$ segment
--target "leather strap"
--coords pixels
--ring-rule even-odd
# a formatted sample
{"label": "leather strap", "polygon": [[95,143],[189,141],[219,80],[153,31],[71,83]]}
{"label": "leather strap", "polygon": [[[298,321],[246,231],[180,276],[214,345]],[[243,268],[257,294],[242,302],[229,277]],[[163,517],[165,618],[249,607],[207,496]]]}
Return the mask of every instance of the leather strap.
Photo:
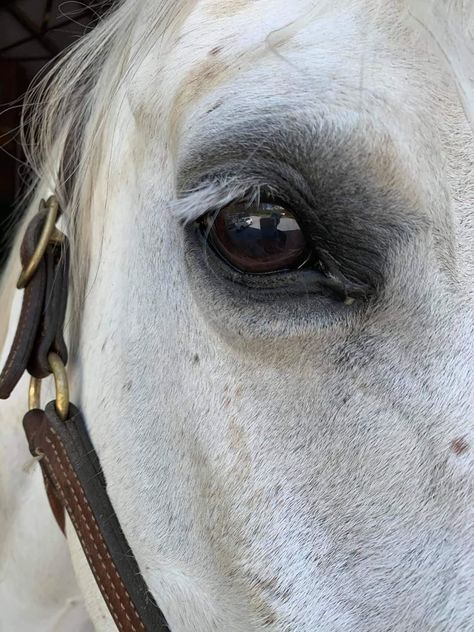
{"label": "leather strap", "polygon": [[[0,375],[0,399],[7,399],[26,370],[36,378],[46,378],[51,372],[47,357],[50,351],[56,352],[65,365],[67,362],[67,351],[62,334],[68,296],[69,246],[66,236],[61,243],[50,243],[32,279],[25,288],[20,317],[13,343],[5,365]],[[43,210],[33,217],[26,230],[20,251],[22,265],[25,267],[33,256],[48,210]]]}
{"label": "leather strap", "polygon": [[44,258],[45,282],[45,291],[39,326],[27,367],[28,372],[33,376],[40,379],[47,377],[51,372],[48,360],[48,354],[52,351],[59,355],[64,364],[67,364],[68,355],[66,346],[63,336],[63,325],[66,312],[68,293],[69,259],[69,242],[65,236],[61,244],[52,244],[47,247]]}
{"label": "leather strap", "polygon": [[164,632],[169,630],[164,616],[157,606],[145,583],[135,559],[121,529],[107,493],[105,480],[97,456],[91,443],[81,414],[74,406],[70,406],[70,418],[63,423],[56,414],[54,402],[50,402],[44,411],[32,410],[26,414],[23,422],[31,453],[40,458],[40,463],[47,486],[69,515],[102,595],[119,630],[129,632]]}
{"label": "leather strap", "polygon": [[[46,281],[45,263],[42,259],[35,274],[24,291],[21,313],[16,332],[9,355],[0,376],[0,399],[7,399],[24,373],[32,352],[34,343],[40,322],[44,301]],[[20,253],[22,265],[26,266],[35,250],[46,215],[46,211],[42,211],[35,216],[28,226],[22,243]]]}
{"label": "leather strap", "polygon": [[[119,630],[125,632],[164,632],[169,630],[165,618],[150,594],[121,528],[107,493],[106,484],[99,461],[88,435],[84,421],[79,411],[71,403],[68,420],[60,421],[53,401],[44,410],[34,409],[24,416],[24,427],[32,454],[39,457],[47,494],[55,518],[64,533],[66,510],[69,515],[101,593]],[[64,235],[62,241],[58,242],[51,238],[35,272],[25,289],[19,322],[12,346],[5,365],[0,375],[0,398],[7,399],[26,370],[35,378],[42,379],[51,373],[48,358],[49,352],[55,352],[66,365],[67,351],[62,334],[68,294],[69,244]],[[41,210],[31,221],[26,230],[21,249],[21,262],[25,269],[36,250],[47,213],[42,202]]]}

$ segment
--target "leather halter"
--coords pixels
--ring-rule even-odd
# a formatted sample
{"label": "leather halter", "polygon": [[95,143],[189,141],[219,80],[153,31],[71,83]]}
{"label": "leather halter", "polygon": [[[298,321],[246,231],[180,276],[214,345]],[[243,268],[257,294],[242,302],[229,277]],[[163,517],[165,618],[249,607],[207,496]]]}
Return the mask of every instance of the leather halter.
{"label": "leather halter", "polygon": [[[98,586],[118,629],[124,632],[163,632],[169,630],[166,620],[150,593],[121,528],[108,495],[106,483],[97,455],[89,438],[84,420],[79,410],[69,402],[66,371],[67,351],[62,332],[67,304],[68,286],[69,244],[67,238],[54,226],[60,213],[56,199],[53,195],[47,202],[42,201],[39,212],[28,224],[20,251],[23,270],[17,285],[24,290],[20,319],[10,352],[0,377],[0,399],[7,399],[26,370],[32,375],[30,390],[30,411],[24,416],[23,424],[31,453],[39,459],[47,494],[55,518],[63,533],[65,529],[65,511],[68,513]],[[39,407],[39,381],[52,373],[56,383],[56,401],[48,404],[43,411]]]}

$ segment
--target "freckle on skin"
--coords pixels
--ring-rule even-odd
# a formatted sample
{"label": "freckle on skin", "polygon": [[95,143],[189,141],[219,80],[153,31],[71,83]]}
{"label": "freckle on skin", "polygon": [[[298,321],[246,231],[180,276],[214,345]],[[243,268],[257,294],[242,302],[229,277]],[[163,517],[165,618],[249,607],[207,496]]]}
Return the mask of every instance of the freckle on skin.
{"label": "freckle on skin", "polygon": [[221,107],[222,103],[221,101],[217,101],[214,105],[207,110],[207,114],[210,114],[216,110],[220,107]]}
{"label": "freckle on skin", "polygon": [[459,438],[455,439],[451,442],[451,448],[452,452],[458,456],[460,456],[464,454],[468,451],[470,446],[464,437]]}

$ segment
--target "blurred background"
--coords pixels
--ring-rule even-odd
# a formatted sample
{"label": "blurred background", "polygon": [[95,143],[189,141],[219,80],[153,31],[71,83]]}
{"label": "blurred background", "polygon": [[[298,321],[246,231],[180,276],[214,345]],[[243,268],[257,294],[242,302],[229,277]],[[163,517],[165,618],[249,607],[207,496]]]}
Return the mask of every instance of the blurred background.
{"label": "blurred background", "polygon": [[8,244],[6,236],[14,204],[22,188],[22,176],[25,172],[19,140],[18,127],[20,122],[22,97],[33,78],[46,64],[50,64],[69,46],[89,30],[114,1],[108,1],[36,0],[0,0],[0,268],[6,258]]}

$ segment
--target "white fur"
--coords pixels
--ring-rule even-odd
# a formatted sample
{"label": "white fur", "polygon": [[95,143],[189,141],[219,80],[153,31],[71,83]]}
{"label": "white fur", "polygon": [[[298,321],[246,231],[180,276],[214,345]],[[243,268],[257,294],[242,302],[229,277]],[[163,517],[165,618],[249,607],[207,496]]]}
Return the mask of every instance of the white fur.
{"label": "white fur", "polygon": [[[72,400],[82,408],[103,467],[113,505],[146,580],[174,632],[452,631],[470,631],[474,620],[473,484],[473,246],[472,204],[474,198],[472,108],[472,13],[462,1],[440,3],[435,14],[427,2],[344,0],[316,3],[303,0],[156,2],[136,1],[123,3],[69,58],[48,93],[49,105],[38,129],[43,153],[35,165],[42,180],[52,181],[48,152],[62,142],[64,133],[88,106],[72,198],[60,188],[67,216],[79,220],[69,227],[76,255],[71,368]],[[285,319],[264,303],[247,308],[220,295],[212,278],[206,288],[198,285],[200,271],[186,266],[184,231],[177,219],[192,220],[218,199],[224,203],[239,184],[229,180],[222,188],[202,187],[177,201],[177,170],[203,136],[217,133],[239,119],[250,126],[263,107],[270,118],[290,109],[296,127],[307,122],[316,131],[324,124],[363,143],[381,183],[388,183],[413,205],[425,230],[398,250],[383,294],[373,309],[357,320],[343,317],[329,323],[300,305]],[[91,617],[98,630],[113,630],[78,549],[72,537],[73,561]],[[8,497],[22,502],[20,471],[7,486]],[[73,92],[87,76],[89,82],[77,104],[64,95]],[[22,616],[16,604],[6,601],[12,621],[21,629]],[[25,570],[20,566],[4,579],[9,592]],[[13,406],[21,416],[25,387]],[[455,448],[461,438],[469,447],[461,453]]]}

